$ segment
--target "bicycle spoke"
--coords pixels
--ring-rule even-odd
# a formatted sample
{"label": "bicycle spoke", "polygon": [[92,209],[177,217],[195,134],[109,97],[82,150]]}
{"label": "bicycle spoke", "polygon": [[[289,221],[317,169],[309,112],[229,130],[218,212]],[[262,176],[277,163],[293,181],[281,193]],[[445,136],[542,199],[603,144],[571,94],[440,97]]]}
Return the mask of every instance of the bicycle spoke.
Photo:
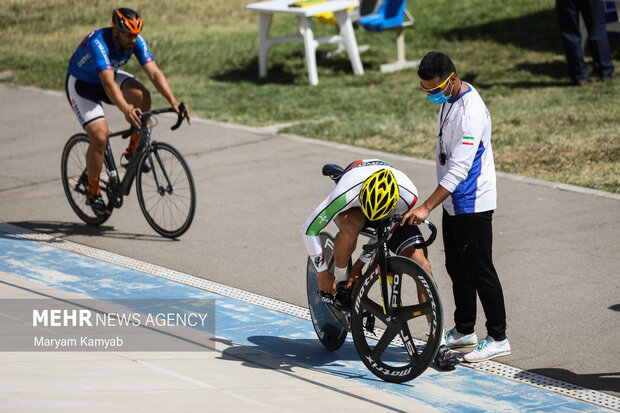
{"label": "bicycle spoke", "polygon": [[[86,153],[89,146],[89,140],[86,134],[78,134],[71,137],[67,142],[63,151],[61,162],[61,178],[66,197],[71,207],[80,219],[89,224],[94,225],[98,225],[106,221],[110,214],[103,217],[96,216],[89,205],[86,203],[89,187],[86,175]],[[105,179],[101,181],[102,195],[106,196],[107,183]],[[102,175],[104,174],[106,169],[104,169]]]}
{"label": "bicycle spoke", "polygon": [[147,220],[156,231],[165,236],[175,237],[184,232],[189,226],[193,217],[195,206],[195,199],[193,182],[190,172],[180,154],[170,145],[163,143],[156,143],[153,148],[152,158],[153,162],[150,172],[140,172],[137,181],[139,202]]}
{"label": "bicycle spoke", "polygon": [[421,316],[431,314],[432,310],[432,305],[428,302],[424,303],[408,306],[399,307],[397,311],[399,316],[403,321],[407,321]]}
{"label": "bicycle spoke", "polygon": [[401,324],[400,335],[409,356],[411,362],[415,364],[419,361],[420,355],[417,350],[410,331],[406,321],[401,320]]}
{"label": "bicycle spoke", "polygon": [[386,319],[388,315],[384,314],[382,306],[373,301],[367,297],[363,297],[360,301],[360,306],[363,310],[367,310],[369,312],[385,324],[387,324]]}
{"label": "bicycle spoke", "polygon": [[397,326],[388,326],[379,340],[375,346],[371,351],[370,356],[375,360],[380,360],[382,355],[395,337],[399,334],[400,330]]}

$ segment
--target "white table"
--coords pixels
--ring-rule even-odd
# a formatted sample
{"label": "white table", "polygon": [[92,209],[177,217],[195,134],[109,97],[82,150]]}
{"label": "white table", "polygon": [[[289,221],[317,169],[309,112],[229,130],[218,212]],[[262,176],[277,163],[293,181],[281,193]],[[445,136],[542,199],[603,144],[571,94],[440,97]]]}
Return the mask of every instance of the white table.
{"label": "white table", "polygon": [[[359,5],[358,0],[333,0],[304,7],[287,7],[295,0],[269,0],[247,5],[245,9],[259,13],[259,77],[267,77],[267,63],[269,50],[274,44],[284,42],[298,42],[303,43],[305,51],[305,58],[310,84],[318,85],[318,77],[316,63],[316,49],[320,44],[331,43],[341,44],[345,47],[352,65],[353,73],[358,76],[364,73],[350,16],[346,10]],[[286,36],[269,37],[269,32],[273,17],[277,13],[293,15],[298,19],[299,33]],[[339,27],[339,34],[315,38],[312,29],[312,17],[317,14],[333,12]]]}

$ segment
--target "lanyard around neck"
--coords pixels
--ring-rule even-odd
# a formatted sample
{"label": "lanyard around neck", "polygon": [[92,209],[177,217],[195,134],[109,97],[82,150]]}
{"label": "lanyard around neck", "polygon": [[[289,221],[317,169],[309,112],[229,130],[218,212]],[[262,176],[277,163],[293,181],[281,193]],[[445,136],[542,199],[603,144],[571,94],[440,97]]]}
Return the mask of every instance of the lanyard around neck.
{"label": "lanyard around neck", "polygon": [[[443,113],[445,103],[441,105],[439,134],[438,135],[440,146],[440,164],[445,166],[447,159],[447,155],[444,148],[443,139],[443,127],[455,102],[452,102],[444,118]],[[461,81],[457,95],[458,98],[462,87],[462,81]]]}

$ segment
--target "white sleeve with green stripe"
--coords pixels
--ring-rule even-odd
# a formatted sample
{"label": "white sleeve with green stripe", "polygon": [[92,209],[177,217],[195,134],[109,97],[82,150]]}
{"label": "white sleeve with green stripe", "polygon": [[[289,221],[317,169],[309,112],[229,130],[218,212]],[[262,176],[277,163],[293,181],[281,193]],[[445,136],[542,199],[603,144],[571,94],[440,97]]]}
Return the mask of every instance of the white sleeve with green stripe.
{"label": "white sleeve with green stripe", "polygon": [[350,202],[357,198],[360,189],[354,190],[359,184],[349,188],[349,190],[342,192],[339,189],[343,187],[344,182],[341,181],[334,190],[313,212],[303,225],[301,229],[308,254],[311,258],[318,272],[323,271],[327,269],[327,264],[324,259],[319,234],[332,220],[337,214],[358,204]]}

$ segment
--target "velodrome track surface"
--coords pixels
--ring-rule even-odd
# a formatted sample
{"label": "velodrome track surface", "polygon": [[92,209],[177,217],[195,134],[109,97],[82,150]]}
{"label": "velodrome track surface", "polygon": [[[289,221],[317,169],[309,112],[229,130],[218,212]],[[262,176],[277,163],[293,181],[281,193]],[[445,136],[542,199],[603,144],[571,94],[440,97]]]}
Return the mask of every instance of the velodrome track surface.
{"label": "velodrome track surface", "polygon": [[[253,129],[195,119],[192,125],[170,133],[167,118],[162,116],[154,137],[175,144],[186,156],[197,182],[198,208],[193,227],[178,241],[164,240],[147,227],[133,193],[107,223],[97,229],[83,225],[71,211],[65,199],[59,177],[60,153],[67,138],[80,130],[62,93],[1,85],[0,90],[0,139],[3,149],[0,154],[0,221],[143,261],[300,306],[305,306],[305,255],[298,227],[333,185],[319,174],[321,165],[328,162],[345,164],[358,157],[382,157],[407,173],[416,184],[423,199],[435,187],[434,163],[276,134],[268,129]],[[510,366],[568,382],[614,396],[620,395],[620,361],[618,312],[620,308],[620,279],[618,275],[620,204],[619,196],[499,175],[499,207],[495,215],[495,261],[504,287],[508,313],[508,333],[513,349],[513,355],[497,360]],[[448,329],[453,311],[449,281],[444,267],[440,241],[431,248],[430,260],[443,298]],[[124,126],[114,108],[106,108],[113,130]],[[480,316],[477,334],[484,336],[484,322]],[[430,219],[440,225],[440,214],[435,210]],[[115,142],[117,155],[126,142]]]}

